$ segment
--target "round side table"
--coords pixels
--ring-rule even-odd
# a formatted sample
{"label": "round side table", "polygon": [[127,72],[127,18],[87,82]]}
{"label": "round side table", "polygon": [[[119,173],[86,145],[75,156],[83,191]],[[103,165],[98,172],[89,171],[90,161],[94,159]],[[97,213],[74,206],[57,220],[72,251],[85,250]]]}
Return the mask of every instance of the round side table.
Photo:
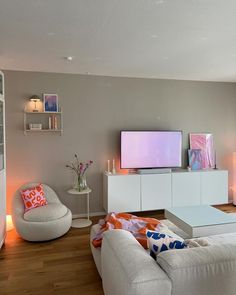
{"label": "round side table", "polygon": [[89,226],[93,223],[92,222],[89,218],[89,195],[92,191],[89,187],[88,189],[81,191],[75,190],[77,189],[72,189],[68,190],[68,193],[71,194],[80,196],[83,195],[87,195],[87,219],[83,219],[77,218],[72,220],[72,227],[79,228],[81,228]]}

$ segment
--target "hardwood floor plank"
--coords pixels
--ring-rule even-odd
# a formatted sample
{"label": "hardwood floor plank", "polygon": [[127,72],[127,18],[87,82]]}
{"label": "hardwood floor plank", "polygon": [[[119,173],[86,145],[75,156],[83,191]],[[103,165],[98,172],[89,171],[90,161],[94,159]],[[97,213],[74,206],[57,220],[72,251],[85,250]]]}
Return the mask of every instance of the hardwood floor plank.
{"label": "hardwood floor plank", "polygon": [[[103,295],[101,279],[96,269],[92,256],[89,243],[89,238],[90,228],[85,228],[81,229],[71,228],[69,232],[61,238],[47,242],[34,243],[25,241],[20,238],[14,230],[8,232],[5,244],[0,252],[0,295],[76,295],[80,294],[87,295]],[[161,210],[146,212],[134,213],[135,215],[153,217],[159,219],[164,219],[164,212]],[[236,206],[228,205],[215,206],[226,212],[236,212]],[[93,217],[93,223],[97,223],[101,217]]]}

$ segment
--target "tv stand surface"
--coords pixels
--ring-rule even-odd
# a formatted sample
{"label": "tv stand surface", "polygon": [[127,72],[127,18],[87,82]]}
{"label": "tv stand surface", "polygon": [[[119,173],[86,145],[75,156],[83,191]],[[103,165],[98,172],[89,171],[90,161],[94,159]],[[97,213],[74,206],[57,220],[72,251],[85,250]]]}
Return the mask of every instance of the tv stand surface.
{"label": "tv stand surface", "polygon": [[152,168],[150,169],[138,169],[137,172],[139,174],[155,174],[170,173],[172,172],[172,169],[170,168]]}
{"label": "tv stand surface", "polygon": [[210,170],[190,171],[179,169],[170,173],[154,174],[107,174],[105,173],[103,177],[103,206],[106,212],[133,212],[164,209],[173,207],[182,206],[209,205],[223,204],[228,203],[228,171],[224,170]]}

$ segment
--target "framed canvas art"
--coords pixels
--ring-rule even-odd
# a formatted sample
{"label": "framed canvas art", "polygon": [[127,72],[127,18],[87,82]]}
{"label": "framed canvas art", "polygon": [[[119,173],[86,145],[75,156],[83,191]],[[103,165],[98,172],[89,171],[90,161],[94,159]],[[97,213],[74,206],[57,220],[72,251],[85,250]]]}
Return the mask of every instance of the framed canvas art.
{"label": "framed canvas art", "polygon": [[44,107],[44,111],[47,112],[58,112],[58,95],[56,94],[43,94]]}
{"label": "framed canvas art", "polygon": [[200,149],[201,151],[201,163],[202,169],[214,168],[215,166],[215,155],[213,143],[213,135],[208,133],[191,133],[190,136],[190,149]]}
{"label": "framed canvas art", "polygon": [[202,159],[201,150],[199,149],[192,149],[188,150],[189,167],[192,169],[190,170],[198,170],[202,169]]}

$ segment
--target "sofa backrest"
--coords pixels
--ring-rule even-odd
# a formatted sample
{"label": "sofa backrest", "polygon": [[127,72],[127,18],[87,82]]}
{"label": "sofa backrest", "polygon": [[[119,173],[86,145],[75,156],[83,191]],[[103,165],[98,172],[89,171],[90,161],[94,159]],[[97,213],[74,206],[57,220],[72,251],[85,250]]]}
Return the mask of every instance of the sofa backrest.
{"label": "sofa backrest", "polygon": [[217,295],[232,295],[236,294],[236,244],[221,244],[223,245],[218,245],[177,250],[167,251],[160,253],[157,257],[157,262],[166,273],[171,280],[172,284],[172,295],[208,295],[212,294]]}

